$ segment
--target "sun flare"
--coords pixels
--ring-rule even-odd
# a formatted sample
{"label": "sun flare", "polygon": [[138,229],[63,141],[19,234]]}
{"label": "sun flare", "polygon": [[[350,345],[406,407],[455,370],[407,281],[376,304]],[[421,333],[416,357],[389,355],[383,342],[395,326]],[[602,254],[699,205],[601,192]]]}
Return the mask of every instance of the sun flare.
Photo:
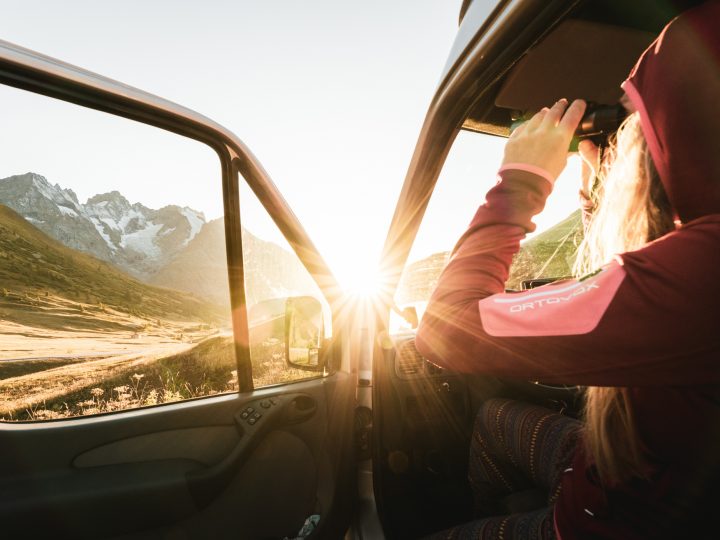
{"label": "sun flare", "polygon": [[369,298],[375,297],[379,295],[382,289],[382,280],[380,274],[375,269],[360,265],[346,265],[338,274],[338,278],[343,289],[347,293],[353,296]]}

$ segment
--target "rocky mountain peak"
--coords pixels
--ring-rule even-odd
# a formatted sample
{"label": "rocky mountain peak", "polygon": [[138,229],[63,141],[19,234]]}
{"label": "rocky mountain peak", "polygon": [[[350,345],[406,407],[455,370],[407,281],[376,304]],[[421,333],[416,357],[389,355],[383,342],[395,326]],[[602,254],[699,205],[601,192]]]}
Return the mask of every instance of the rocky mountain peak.
{"label": "rocky mountain peak", "polygon": [[118,191],[112,191],[107,193],[99,194],[89,198],[84,207],[86,211],[89,215],[101,218],[109,218],[114,221],[121,221],[123,217],[129,213],[133,212],[132,204]]}
{"label": "rocky mountain peak", "polygon": [[24,193],[28,201],[43,198],[48,200],[58,205],[77,211],[79,204],[76,194],[70,189],[64,189],[57,183],[52,185],[44,176],[31,172],[13,176],[0,180],[4,192],[12,191],[17,194]]}
{"label": "rocky mountain peak", "polygon": [[131,206],[128,200],[118,191],[114,190],[106,193],[94,195],[88,199],[86,204],[93,205],[99,205],[102,203],[114,203],[129,207]]}
{"label": "rocky mountain peak", "polygon": [[80,204],[75,193],[56,184],[51,184],[44,176],[30,172],[0,180],[0,203],[10,207],[44,232],[69,247],[80,250],[112,263],[135,276],[144,279],[170,260],[173,256],[198,234],[205,223],[204,213],[189,208],[169,205],[157,210],[150,209],[139,203],[131,204],[120,191],[116,190],[91,196],[85,204]]}

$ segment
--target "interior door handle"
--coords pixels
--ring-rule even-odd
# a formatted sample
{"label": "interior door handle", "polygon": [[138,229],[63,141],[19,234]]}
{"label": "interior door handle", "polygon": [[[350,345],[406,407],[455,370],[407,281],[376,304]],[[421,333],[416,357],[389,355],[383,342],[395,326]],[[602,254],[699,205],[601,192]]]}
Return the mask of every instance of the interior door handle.
{"label": "interior door handle", "polygon": [[[243,435],[239,443],[222,461],[211,466],[189,471],[186,475],[190,491],[198,507],[202,508],[210,504],[229,483],[267,430],[284,425],[299,423],[309,419],[316,413],[318,406],[315,398],[304,394],[285,394],[244,403],[235,415],[235,419]],[[243,417],[242,413],[247,413],[251,404],[254,412],[260,413],[260,420],[251,423],[248,417]]]}
{"label": "interior door handle", "polygon": [[301,395],[295,397],[287,406],[285,416],[286,423],[296,423],[304,421],[312,417],[315,413],[317,409],[317,404],[314,398],[309,396]]}

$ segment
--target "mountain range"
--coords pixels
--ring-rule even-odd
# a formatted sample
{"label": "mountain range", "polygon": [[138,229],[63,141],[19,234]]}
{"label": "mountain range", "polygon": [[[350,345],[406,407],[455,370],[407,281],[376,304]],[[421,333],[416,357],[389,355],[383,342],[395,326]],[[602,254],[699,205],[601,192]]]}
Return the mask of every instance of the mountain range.
{"label": "mountain range", "polygon": [[[29,172],[0,179],[0,203],[13,210],[38,229],[66,247],[83,252],[108,263],[148,284],[189,292],[220,305],[228,305],[229,301],[224,222],[222,218],[207,222],[203,213],[190,208],[171,205],[153,210],[140,203],[131,203],[118,191],[98,194],[81,203],[73,191],[52,183],[39,174]],[[317,293],[317,286],[294,254],[271,242],[264,241],[243,228],[242,232],[246,295],[249,304],[277,297]]]}
{"label": "mountain range", "polygon": [[21,216],[5,206],[0,205],[0,318],[39,327],[77,330],[116,326],[120,328],[126,323],[123,318],[110,316],[114,313],[156,320],[195,321],[224,324],[228,314],[227,310],[190,294],[147,285],[106,263],[91,256],[69,248],[42,232]]}
{"label": "mountain range", "polygon": [[14,210],[39,229],[68,247],[84,252],[111,263],[135,277],[146,280],[189,243],[200,230],[206,221],[203,214],[189,208],[170,205],[157,210],[150,209],[139,203],[132,204],[117,191],[95,195],[82,205],[73,190],[61,188],[58,184],[52,184],[43,176],[31,172],[0,179],[0,203]]}

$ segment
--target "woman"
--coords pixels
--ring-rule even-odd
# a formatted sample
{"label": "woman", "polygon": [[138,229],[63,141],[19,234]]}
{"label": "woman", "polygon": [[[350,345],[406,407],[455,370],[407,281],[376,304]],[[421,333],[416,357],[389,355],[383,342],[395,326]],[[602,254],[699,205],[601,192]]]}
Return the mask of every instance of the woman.
{"label": "woman", "polygon": [[720,106],[720,2],[710,2],[673,20],[640,59],[622,87],[636,110],[618,135],[616,159],[608,174],[581,253],[580,268],[601,268],[582,277],[517,294],[503,294],[510,264],[522,238],[535,227],[530,218],[540,212],[566,162],[566,149],[586,107],[583,101],[561,102],[541,111],[508,139],[498,181],[459,242],[431,300],[416,337],[418,350],[432,361],[456,371],[588,386],[584,424],[536,407],[507,400],[490,400],[481,408],[473,438],[470,475],[480,514],[493,516],[496,497],[535,482],[549,490],[548,508],[531,513],[487,518],[443,533],[448,538],[691,538],[720,536],[714,517],[719,497],[720,415],[720,315]]}

